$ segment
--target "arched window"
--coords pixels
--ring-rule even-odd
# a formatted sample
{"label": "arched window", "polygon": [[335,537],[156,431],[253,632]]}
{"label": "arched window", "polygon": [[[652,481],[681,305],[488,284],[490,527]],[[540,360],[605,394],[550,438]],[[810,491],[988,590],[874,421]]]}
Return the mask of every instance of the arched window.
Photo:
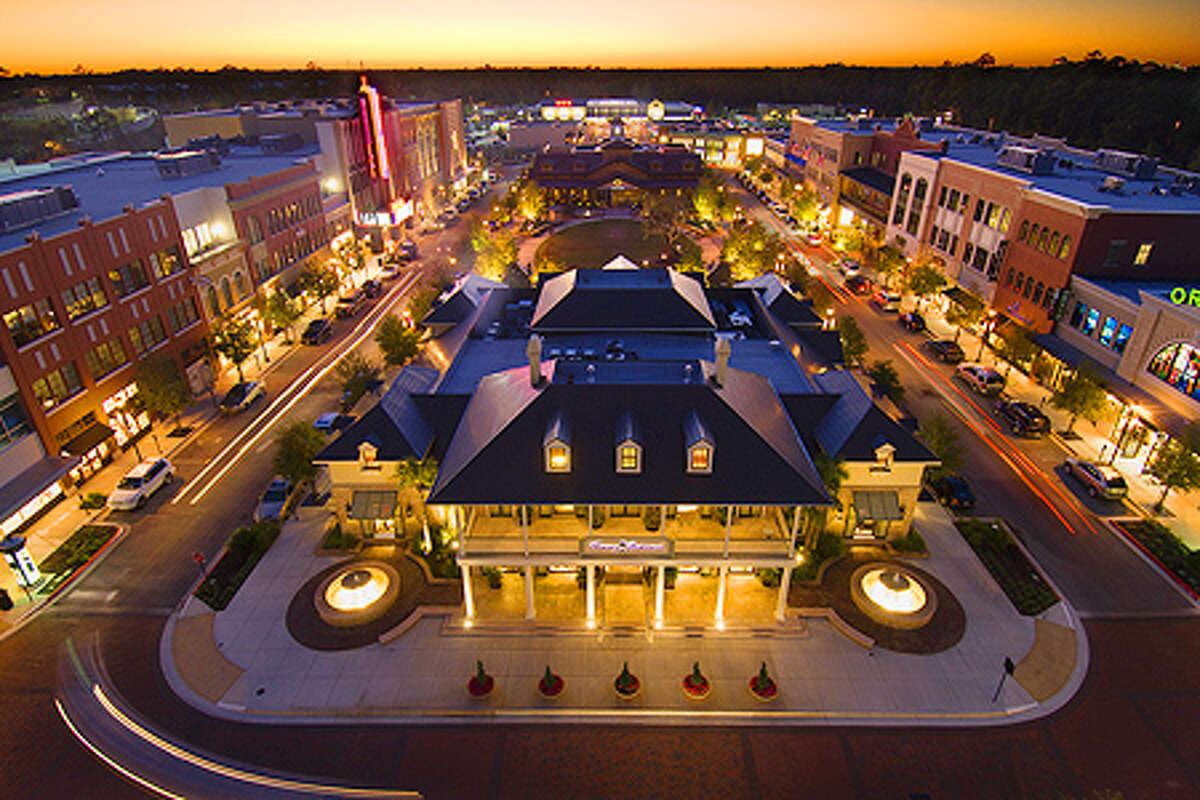
{"label": "arched window", "polygon": [[1030,230],[1030,234],[1028,240],[1028,244],[1033,247],[1037,247],[1037,240],[1039,235],[1040,227],[1038,224],[1033,224]]}
{"label": "arched window", "polygon": [[1015,269],[1011,267],[1010,268],[1007,273],[1005,280],[1005,287],[1012,287],[1015,275]]}
{"label": "arched window", "polygon": [[1039,304],[1042,298],[1045,286],[1043,282],[1039,281],[1037,283],[1030,301],[1036,305]]}
{"label": "arched window", "polygon": [[220,316],[221,310],[216,289],[212,285],[208,285],[206,292],[206,298],[211,317],[216,318]]}
{"label": "arched window", "polygon": [[240,299],[245,297],[247,293],[245,277],[241,271],[234,272],[234,283],[238,298]]}
{"label": "arched window", "polygon": [[256,216],[246,216],[246,220],[247,236],[251,244],[260,242],[263,238],[262,227]]}
{"label": "arched window", "polygon": [[1058,258],[1065,259],[1069,257],[1070,253],[1070,249],[1071,237],[1068,235],[1063,236],[1060,248],[1057,254]]}
{"label": "arched window", "polygon": [[1040,233],[1037,246],[1041,251],[1046,252],[1050,232],[1048,228],[1043,228]]}
{"label": "arched window", "polygon": [[227,276],[222,278],[221,283],[221,294],[226,307],[231,307],[234,303],[230,282]]}
{"label": "arched window", "polygon": [[1014,288],[1018,294],[1022,290],[1024,283],[1024,273],[1018,270]]}
{"label": "arched window", "polygon": [[1020,226],[1018,239],[1022,242],[1026,241],[1029,231],[1029,224],[1028,220],[1023,220]]}
{"label": "arched window", "polygon": [[1034,284],[1034,279],[1032,275],[1027,277],[1022,294],[1024,298],[1029,298],[1032,289]]}
{"label": "arched window", "polygon": [[1147,366],[1147,371],[1169,384],[1181,392],[1200,401],[1200,351],[1186,343],[1175,343],[1162,348],[1150,361]]}
{"label": "arched window", "polygon": [[1049,251],[1051,255],[1056,255],[1059,249],[1060,235],[1056,230],[1050,238]]}

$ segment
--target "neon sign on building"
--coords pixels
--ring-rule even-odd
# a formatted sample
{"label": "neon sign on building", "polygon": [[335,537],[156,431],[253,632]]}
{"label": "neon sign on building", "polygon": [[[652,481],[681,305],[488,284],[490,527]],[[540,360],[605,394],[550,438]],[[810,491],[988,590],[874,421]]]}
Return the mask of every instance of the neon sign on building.
{"label": "neon sign on building", "polygon": [[387,149],[384,134],[380,99],[378,91],[367,83],[367,77],[362,75],[359,93],[359,104],[362,123],[364,146],[370,171],[371,177],[386,179],[390,177]]}

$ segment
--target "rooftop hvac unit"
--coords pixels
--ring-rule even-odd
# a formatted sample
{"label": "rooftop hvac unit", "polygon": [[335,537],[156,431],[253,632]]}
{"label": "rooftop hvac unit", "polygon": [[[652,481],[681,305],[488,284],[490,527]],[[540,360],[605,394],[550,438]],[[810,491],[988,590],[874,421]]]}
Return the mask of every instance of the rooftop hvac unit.
{"label": "rooftop hvac unit", "polygon": [[1131,178],[1142,179],[1149,179],[1155,176],[1158,165],[1158,159],[1150,156],[1120,151],[1102,149],[1097,151],[1094,160],[1095,166],[1103,171]]}
{"label": "rooftop hvac unit", "polygon": [[1122,193],[1125,186],[1125,179],[1121,177],[1113,175],[1105,176],[1103,183],[1100,188],[1104,191],[1116,193]]}
{"label": "rooftop hvac unit", "polygon": [[1052,175],[1056,158],[1052,152],[1039,150],[1035,148],[1011,145],[1000,148],[997,154],[997,164],[1032,175]]}

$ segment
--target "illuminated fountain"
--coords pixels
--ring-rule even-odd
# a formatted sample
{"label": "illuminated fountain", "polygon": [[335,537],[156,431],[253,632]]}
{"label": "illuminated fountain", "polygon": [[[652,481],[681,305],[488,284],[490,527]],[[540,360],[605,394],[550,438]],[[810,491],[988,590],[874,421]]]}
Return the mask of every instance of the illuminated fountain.
{"label": "illuminated fountain", "polygon": [[918,575],[898,564],[877,562],[864,565],[853,572],[850,579],[851,598],[857,607],[875,622],[895,629],[917,629],[929,622],[937,608],[936,593]]}
{"label": "illuminated fountain", "polygon": [[401,582],[399,574],[391,565],[380,561],[361,561],[345,565],[319,584],[314,598],[319,617],[328,624],[339,627],[347,627],[365,624],[378,618],[389,609],[398,596]]}

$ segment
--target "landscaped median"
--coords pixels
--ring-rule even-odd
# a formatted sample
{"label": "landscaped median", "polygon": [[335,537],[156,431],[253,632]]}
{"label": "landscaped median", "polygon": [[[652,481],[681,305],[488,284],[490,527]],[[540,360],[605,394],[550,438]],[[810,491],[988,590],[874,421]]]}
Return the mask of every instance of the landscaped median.
{"label": "landscaped median", "polygon": [[47,580],[38,588],[39,594],[51,594],[91,561],[120,531],[120,526],[105,524],[90,524],[82,526],[40,563],[37,567]]}
{"label": "landscaped median", "polygon": [[1001,521],[975,518],[959,518],[954,522],[957,528],[1018,611],[1025,616],[1036,616],[1059,602],[1059,598],[1016,543],[1005,525]]}
{"label": "landscaped median", "polygon": [[238,528],[231,537],[225,552],[208,573],[194,595],[215,611],[224,610],[260,559],[279,535],[280,523],[274,520],[266,520],[251,525]]}
{"label": "landscaped median", "polygon": [[1168,528],[1163,524],[1150,519],[1111,520],[1113,525],[1174,578],[1193,598],[1200,599],[1200,550],[1192,550]]}

